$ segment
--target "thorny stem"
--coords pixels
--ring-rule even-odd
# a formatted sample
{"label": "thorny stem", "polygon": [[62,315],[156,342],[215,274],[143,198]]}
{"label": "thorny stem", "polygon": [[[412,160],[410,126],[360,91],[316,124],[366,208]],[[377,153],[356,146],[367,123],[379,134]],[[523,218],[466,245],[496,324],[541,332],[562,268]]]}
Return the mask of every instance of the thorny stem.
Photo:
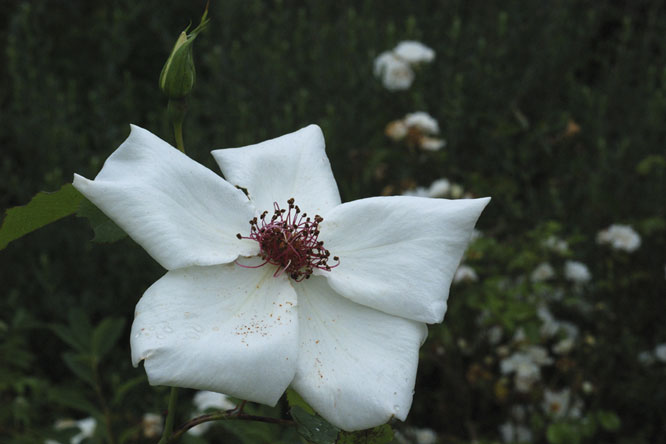
{"label": "thorny stem", "polygon": [[245,404],[244,400],[239,406],[234,409],[200,416],[192,419],[180,426],[166,443],[174,443],[188,430],[195,426],[206,422],[218,420],[236,420],[253,421],[291,426],[295,426],[295,421],[270,417],[259,416],[242,413],[242,409]]}
{"label": "thorny stem", "polygon": [[173,429],[177,398],[178,390],[176,387],[172,387],[171,389],[168,406],[167,415],[162,436],[158,444],[165,444],[172,441],[172,433]]}

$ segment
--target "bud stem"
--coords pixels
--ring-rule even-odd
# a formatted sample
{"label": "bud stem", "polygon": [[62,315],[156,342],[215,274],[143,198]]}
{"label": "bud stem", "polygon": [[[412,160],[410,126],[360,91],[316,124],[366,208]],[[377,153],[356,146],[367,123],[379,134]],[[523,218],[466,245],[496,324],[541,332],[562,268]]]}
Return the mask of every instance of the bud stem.
{"label": "bud stem", "polygon": [[178,390],[176,387],[172,387],[171,389],[168,406],[167,415],[163,432],[162,436],[158,444],[165,444],[169,442],[173,431],[176,406]]}
{"label": "bud stem", "polygon": [[184,153],[185,149],[182,132],[183,123],[187,108],[186,99],[170,99],[167,108],[169,119],[173,127],[176,146],[180,151]]}

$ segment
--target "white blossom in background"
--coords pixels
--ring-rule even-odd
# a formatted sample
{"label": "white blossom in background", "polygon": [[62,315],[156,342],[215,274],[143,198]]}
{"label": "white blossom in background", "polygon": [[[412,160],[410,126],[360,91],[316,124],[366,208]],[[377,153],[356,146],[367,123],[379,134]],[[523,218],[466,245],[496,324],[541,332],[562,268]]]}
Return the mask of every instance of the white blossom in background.
{"label": "white blossom in background", "polygon": [[510,374],[514,374],[514,384],[517,391],[524,393],[529,392],[533,385],[535,383],[540,380],[541,374],[539,365],[537,365],[527,353],[519,352],[514,352],[511,356],[500,361],[500,369],[501,373],[506,375]]}
{"label": "white blossom in background", "polygon": [[[430,186],[428,191],[429,197],[438,198],[446,197],[450,190],[451,186],[450,182],[446,178],[442,178],[434,181]],[[474,235],[474,231],[471,237],[472,239]]]}
{"label": "white blossom in background", "polygon": [[392,91],[403,90],[408,89],[412,84],[415,77],[413,67],[420,64],[431,62],[435,57],[435,51],[419,42],[413,41],[402,41],[392,50],[381,53],[374,61],[374,72],[375,76],[380,78],[385,88]]}
{"label": "white blossom in background", "polygon": [[536,267],[531,274],[530,278],[532,282],[542,282],[551,279],[555,276],[555,272],[552,266],[548,262],[543,262]]}
{"label": "white blossom in background", "polygon": [[653,353],[654,353],[655,358],[660,361],[666,363],[666,343],[663,343],[656,346]]}
{"label": "white blossom in background", "polygon": [[566,337],[557,342],[553,347],[553,352],[560,355],[567,354],[572,350],[575,344],[575,339],[571,337]]}
{"label": "white blossom in background", "polygon": [[[70,444],[79,444],[84,440],[92,438],[96,430],[97,422],[93,417],[89,417],[80,420],[62,419],[55,422],[54,429],[59,430],[63,430],[71,428],[79,428],[79,433],[73,436],[70,440]],[[44,444],[61,444],[54,440],[46,440]]]}
{"label": "white blossom in background", "polygon": [[110,217],[168,271],[146,291],[136,306],[130,341],[133,365],[143,362],[150,384],[185,387],[224,393],[237,398],[274,406],[289,386],[330,423],[348,432],[384,424],[391,418],[405,419],[411,407],[420,347],[427,335],[427,324],[443,321],[449,289],[476,221],[489,199],[442,200],[399,196],[368,198],[342,204],[326,153],[323,135],[318,126],[312,125],[290,134],[247,147],[212,151],[226,180],[142,128],[133,126],[129,137],[107,160],[94,182],[75,174],[73,186]]}
{"label": "white blossom in background", "polygon": [[433,50],[422,43],[417,41],[402,41],[393,50],[394,54],[401,59],[411,64],[425,63],[434,61],[435,53]]}
{"label": "white blossom in background", "polygon": [[542,244],[547,248],[560,254],[567,254],[569,251],[569,247],[567,242],[554,235],[550,235]]}
{"label": "white blossom in background", "polygon": [[497,325],[495,325],[488,329],[487,334],[488,338],[488,342],[492,345],[496,345],[497,344],[501,341],[503,333],[503,330],[501,326]]}
{"label": "white blossom in background", "polygon": [[374,61],[374,70],[375,76],[380,77],[385,88],[391,91],[404,90],[409,89],[413,82],[414,78],[414,72],[409,64],[396,56],[393,52],[387,51],[380,54]]}
{"label": "white blossom in background", "polygon": [[581,384],[582,391],[586,394],[591,394],[595,389],[593,384],[589,381],[583,381],[582,386]]}
{"label": "white blossom in background", "polygon": [[580,284],[588,283],[591,279],[591,274],[587,266],[583,263],[578,261],[573,261],[569,260],[565,262],[564,268],[565,278],[575,283]]}
{"label": "white blossom in background", "polygon": [[644,365],[650,365],[654,363],[655,361],[655,357],[652,351],[647,350],[643,350],[645,351],[640,352],[637,357],[638,362]]}
{"label": "white blossom in background", "polygon": [[141,424],[144,437],[151,439],[159,438],[161,436],[163,429],[163,420],[162,415],[157,414],[153,413],[145,413],[142,419],[142,423]]}
{"label": "white blossom in background", "polygon": [[[223,394],[209,391],[197,391],[193,398],[193,403],[195,410],[193,417],[200,416],[210,409],[219,410],[229,410],[233,409],[237,406],[230,400],[228,396]],[[205,422],[192,427],[186,432],[195,436],[201,436],[207,432],[213,424],[210,422]]]}
{"label": "white blossom in background", "polygon": [[571,399],[571,393],[569,389],[564,389],[560,391],[554,391],[546,389],[543,396],[542,408],[545,413],[554,418],[564,418],[568,412]]}
{"label": "white blossom in background", "polygon": [[463,197],[464,191],[463,187],[459,184],[453,184],[451,187],[451,193],[450,191],[451,198],[455,199],[459,199]]}
{"label": "white blossom in background", "polygon": [[453,282],[457,284],[463,282],[474,282],[478,281],[478,275],[472,267],[464,265],[459,266],[454,275]]}
{"label": "white blossom in background", "polygon": [[641,244],[641,239],[639,234],[629,225],[614,224],[609,227],[597,233],[597,243],[602,244],[607,244],[617,250],[622,250],[628,252],[632,252],[639,248]]}
{"label": "white blossom in background", "polygon": [[429,114],[425,112],[420,111],[405,115],[404,121],[405,125],[409,128],[414,128],[426,134],[435,135],[439,133],[439,125],[437,121]]}
{"label": "white blossom in background", "polygon": [[499,426],[500,434],[504,443],[532,443],[533,437],[531,429],[524,425],[520,424],[515,424],[511,422],[507,422]]}
{"label": "white blossom in background", "polygon": [[419,146],[424,150],[429,151],[438,151],[442,148],[446,146],[446,141],[442,139],[426,136],[422,136],[420,140]]}

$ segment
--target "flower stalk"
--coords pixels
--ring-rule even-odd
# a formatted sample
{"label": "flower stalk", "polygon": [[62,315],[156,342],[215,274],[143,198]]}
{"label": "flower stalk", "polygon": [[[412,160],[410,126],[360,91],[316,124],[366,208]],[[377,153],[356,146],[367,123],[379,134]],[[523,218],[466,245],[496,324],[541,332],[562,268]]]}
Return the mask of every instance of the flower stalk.
{"label": "flower stalk", "polygon": [[170,393],[168,406],[167,415],[162,436],[158,444],[166,444],[169,442],[173,442],[172,432],[173,432],[175,413],[178,394],[178,390],[177,387],[172,387]]}

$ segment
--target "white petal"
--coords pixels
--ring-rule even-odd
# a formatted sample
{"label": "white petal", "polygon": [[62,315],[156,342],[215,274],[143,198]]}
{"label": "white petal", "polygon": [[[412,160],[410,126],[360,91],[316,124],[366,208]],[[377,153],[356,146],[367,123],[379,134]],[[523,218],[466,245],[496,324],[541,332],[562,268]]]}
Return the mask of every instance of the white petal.
{"label": "white petal", "polygon": [[291,386],[322,416],[334,425],[348,431],[364,429],[386,423],[393,416],[404,421],[411,406],[418,360],[418,350],[427,335],[427,330],[424,324],[393,316],[354,303],[335,293],[320,276],[294,285],[299,299],[300,351],[296,376]]}
{"label": "white petal", "polygon": [[227,180],[233,184],[247,189],[259,212],[266,210],[272,212],[274,201],[283,208],[287,206],[287,200],[293,197],[301,209],[310,214],[319,214],[339,204],[340,197],[325,150],[324,138],[320,128],[314,124],[292,133],[251,146],[218,150],[212,152]]}
{"label": "white petal", "polygon": [[274,268],[266,266],[256,269],[243,268],[234,264],[206,267],[193,267],[170,271],[147,290],[137,305],[131,335],[132,362],[136,367],[142,359],[151,384],[183,387],[220,392],[238,398],[272,405],[276,403],[293,378],[298,354],[298,320],[295,307],[297,296],[285,276],[273,278]]}
{"label": "white petal", "polygon": [[255,241],[237,239],[235,234],[249,232],[249,221],[254,215],[255,209],[244,194],[210,170],[185,155],[148,131],[133,125],[129,137],[107,160],[94,182],[75,174],[73,185],[122,228],[165,268],[172,269],[193,265],[211,265],[231,262],[241,255],[249,256],[258,253],[258,245]]}
{"label": "white petal", "polygon": [[363,199],[343,204],[323,216],[320,239],[332,255],[339,256],[341,264],[330,272],[320,271],[316,273],[325,276],[333,289],[351,300],[388,313],[427,323],[441,322],[444,317],[450,284],[470,238],[475,223],[490,198],[477,199],[451,200],[400,196]]}

